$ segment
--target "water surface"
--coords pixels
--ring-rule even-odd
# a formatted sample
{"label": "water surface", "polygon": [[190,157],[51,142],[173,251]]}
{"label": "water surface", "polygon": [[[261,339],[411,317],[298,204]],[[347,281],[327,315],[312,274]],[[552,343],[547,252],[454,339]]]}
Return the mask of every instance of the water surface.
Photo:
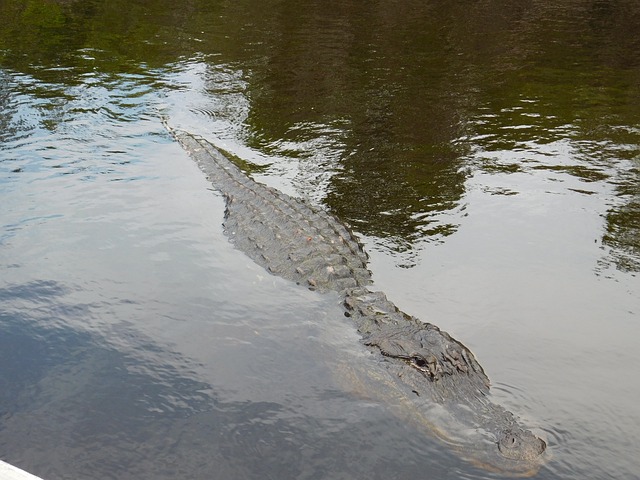
{"label": "water surface", "polygon": [[636,344],[640,298],[640,9],[633,1],[500,2],[268,2],[8,1],[0,3],[0,204],[0,457],[45,478],[499,478],[459,459],[445,445],[394,416],[389,405],[357,387],[348,367],[367,365],[367,357],[335,296],[317,294],[267,274],[229,244],[222,231],[224,201],[160,125],[164,115],[177,127],[199,134],[246,160],[255,178],[327,209],[352,226],[370,254],[375,284],[404,311],[435,323],[471,348],[493,382],[493,396],[549,442],[550,459],[536,479],[640,478],[636,447],[640,443]]}

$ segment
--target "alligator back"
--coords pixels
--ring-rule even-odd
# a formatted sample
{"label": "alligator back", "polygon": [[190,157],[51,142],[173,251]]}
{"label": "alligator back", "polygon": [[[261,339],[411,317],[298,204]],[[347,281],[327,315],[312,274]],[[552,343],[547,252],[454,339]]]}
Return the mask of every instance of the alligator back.
{"label": "alligator back", "polygon": [[184,132],[169,130],[196,162],[207,177],[225,197],[226,203],[224,229],[231,242],[240,250],[273,274],[322,291],[341,291],[358,286],[371,284],[371,277],[367,267],[367,257],[359,243],[349,229],[325,212],[313,208],[301,200],[254,181],[248,177],[220,151],[208,142]]}

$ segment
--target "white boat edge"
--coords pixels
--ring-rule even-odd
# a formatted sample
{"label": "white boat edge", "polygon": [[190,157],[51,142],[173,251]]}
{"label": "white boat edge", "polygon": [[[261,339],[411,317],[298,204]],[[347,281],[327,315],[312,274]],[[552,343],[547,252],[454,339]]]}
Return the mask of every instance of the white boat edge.
{"label": "white boat edge", "polygon": [[5,462],[0,459],[0,480],[42,480],[41,478],[31,474],[27,472]]}

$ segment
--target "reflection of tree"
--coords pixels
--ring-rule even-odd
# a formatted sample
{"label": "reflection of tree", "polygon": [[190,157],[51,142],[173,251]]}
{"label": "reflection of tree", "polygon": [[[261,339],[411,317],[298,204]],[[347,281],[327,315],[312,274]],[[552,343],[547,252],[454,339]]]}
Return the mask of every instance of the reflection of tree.
{"label": "reflection of tree", "polygon": [[[301,124],[315,125],[343,121],[344,131],[334,141],[342,154],[325,200],[332,210],[364,233],[392,240],[395,249],[410,249],[424,236],[445,235],[455,231],[455,224],[438,223],[439,214],[459,207],[464,190],[466,154],[478,148],[514,148],[531,141],[551,142],[568,132],[559,132],[559,127],[581,121],[598,121],[585,98],[594,98],[601,76],[591,76],[584,62],[592,62],[594,49],[601,58],[609,47],[621,52],[611,37],[618,35],[610,26],[619,18],[629,34],[635,25],[618,9],[591,8],[592,2],[576,2],[558,7],[539,3],[494,1],[462,6],[408,1],[389,9],[385,2],[363,5],[345,1],[330,8],[320,8],[313,2],[286,2],[266,19],[272,33],[260,62],[254,67],[250,84],[251,106],[248,122],[254,147],[271,148],[284,138],[289,146],[305,134],[316,135],[312,129],[292,128]],[[533,118],[498,119],[533,124],[526,130],[499,131],[499,120],[481,125],[475,120],[485,112],[488,118],[519,102],[523,95],[537,98]],[[554,23],[561,17],[575,30],[565,32]],[[469,135],[494,140],[491,146],[482,140],[468,141]],[[575,61],[575,67],[568,67],[568,59]],[[581,169],[591,175],[589,166]]]}
{"label": "reflection of tree", "polygon": [[[463,6],[435,2],[404,2],[389,9],[386,2],[365,5],[345,1],[328,8],[305,2],[283,2],[263,20],[264,30],[272,33],[250,75],[251,108],[248,120],[251,142],[260,149],[277,148],[281,139],[288,141],[282,154],[292,154],[291,145],[318,134],[313,128],[296,128],[301,125],[328,125],[341,121],[342,129],[333,141],[341,156],[332,176],[325,201],[330,209],[365,233],[390,240],[394,250],[411,250],[418,241],[455,232],[454,216],[438,214],[460,208],[469,153],[481,149],[520,149],[533,142],[551,143],[570,134],[565,125],[573,125],[571,137],[583,145],[612,113],[610,99],[619,104],[634,79],[627,74],[621,83],[617,70],[604,71],[608,68],[637,64],[639,49],[627,50],[636,43],[640,9],[625,2],[574,2],[562,5],[520,1],[481,2]],[[529,117],[513,115],[509,119],[502,113],[525,98],[535,98]],[[600,168],[592,168],[588,159],[574,168],[564,167],[567,172],[593,177]],[[614,92],[601,82],[625,90]],[[501,130],[501,120],[514,128]],[[557,28],[558,19],[566,23],[567,28]],[[594,110],[594,102],[604,106]],[[627,33],[622,35],[616,25]]]}
{"label": "reflection of tree", "polygon": [[[582,1],[560,6],[556,4],[540,3],[528,10],[526,19],[520,20],[505,43],[514,48],[499,53],[492,67],[503,66],[505,71],[514,70],[479,95],[487,115],[493,118],[489,122],[475,121],[470,129],[479,139],[474,148],[484,152],[503,151],[520,152],[526,163],[490,164],[500,171],[536,169],[568,174],[585,182],[607,182],[616,186],[616,196],[626,204],[609,209],[603,244],[611,248],[610,257],[605,263],[614,263],[620,270],[639,271],[640,208],[637,167],[625,172],[626,166],[640,158],[640,132],[634,127],[640,123],[640,116],[637,106],[640,100],[640,3],[621,1]],[[550,147],[554,143],[570,145],[572,151],[570,161]],[[556,28],[557,22],[562,22],[563,29]],[[515,162],[518,155],[509,155]]]}
{"label": "reflection of tree", "polygon": [[[568,174],[594,177],[593,159],[603,159],[585,146],[617,141],[609,125],[638,125],[640,97],[640,3],[622,0],[579,0],[568,2],[533,2],[529,0],[492,0],[476,2],[375,1],[243,0],[236,2],[213,2],[205,0],[62,0],[0,1],[0,64],[52,83],[78,84],[84,73],[142,73],[200,53],[216,53],[210,60],[232,66],[246,83],[249,108],[245,141],[264,151],[306,157],[301,169],[329,171],[326,195],[319,195],[331,210],[363,232],[383,239],[392,250],[412,250],[418,242],[454,233],[457,221],[451,211],[461,209],[470,158],[478,151],[521,151],[533,143],[546,144],[566,138],[581,152],[580,165],[563,166]],[[613,222],[621,228],[630,221],[626,215]],[[604,160],[615,174],[615,158]],[[319,158],[319,144],[331,159]],[[522,105],[522,99],[533,99],[535,103]]]}
{"label": "reflection of tree", "polygon": [[182,55],[193,55],[191,35],[179,34],[185,29],[200,28],[213,18],[219,20],[216,10],[210,8],[199,15],[191,1],[177,2],[170,0],[86,0],[32,0],[28,2],[16,0],[0,1],[0,65],[31,74],[44,81],[80,84],[80,74],[97,70],[101,73],[135,73],[150,67],[159,67],[174,61]]}
{"label": "reflection of tree", "polygon": [[602,240],[604,246],[611,247],[610,259],[619,270],[627,272],[640,272],[640,168],[635,168],[630,171],[619,188],[618,197],[628,200],[623,205],[612,208],[606,215],[606,230]]}
{"label": "reflection of tree", "polygon": [[3,20],[4,25],[0,29],[0,60],[5,57],[3,62],[23,71],[32,66],[59,64],[64,64],[66,55],[82,47],[86,30],[83,28],[81,16],[71,15],[69,9],[57,2],[32,1],[28,2],[7,1],[0,4],[0,16]]}
{"label": "reflection of tree", "polygon": [[[264,148],[291,134],[300,135],[300,130],[292,127],[305,122],[310,125],[341,123],[343,127],[334,140],[341,157],[330,183],[325,201],[330,209],[364,233],[390,239],[392,249],[406,250],[427,233],[446,235],[454,230],[456,226],[438,224],[435,220],[437,213],[457,207],[464,189],[460,158],[465,149],[454,140],[460,136],[460,108],[468,99],[452,93],[452,73],[443,64],[446,39],[439,35],[435,26],[442,19],[430,15],[430,8],[423,1],[392,9],[350,2],[337,4],[332,8],[314,6],[314,2],[288,2],[274,21],[279,23],[272,30],[284,33],[271,43],[263,62],[254,68],[250,90],[252,102],[248,121],[255,145]],[[301,138],[292,136],[289,140],[293,143]]]}
{"label": "reflection of tree", "polygon": [[16,129],[10,120],[13,113],[13,108],[11,105],[9,77],[0,70],[0,150],[2,149],[2,145],[15,134]]}

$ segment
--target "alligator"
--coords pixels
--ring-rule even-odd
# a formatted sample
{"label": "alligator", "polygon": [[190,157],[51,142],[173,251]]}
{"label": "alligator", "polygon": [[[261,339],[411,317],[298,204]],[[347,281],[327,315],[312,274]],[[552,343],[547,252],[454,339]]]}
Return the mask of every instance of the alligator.
{"label": "alligator", "polygon": [[[521,425],[513,414],[489,399],[489,379],[469,349],[433,324],[424,322],[399,310],[383,293],[373,289],[371,272],[367,268],[368,257],[358,239],[346,225],[326,211],[253,180],[236,165],[231,156],[202,138],[173,128],[163,119],[164,126],[193,159],[213,185],[225,197],[226,205],[223,229],[233,245],[271,273],[320,292],[337,292],[344,305],[344,314],[352,320],[365,346],[376,355],[377,363],[370,368],[371,376],[394,389],[411,411],[410,417],[425,425],[458,451],[461,456],[486,469],[514,476],[529,476],[536,473],[545,458],[546,442]],[[443,407],[434,415],[434,407]]]}

